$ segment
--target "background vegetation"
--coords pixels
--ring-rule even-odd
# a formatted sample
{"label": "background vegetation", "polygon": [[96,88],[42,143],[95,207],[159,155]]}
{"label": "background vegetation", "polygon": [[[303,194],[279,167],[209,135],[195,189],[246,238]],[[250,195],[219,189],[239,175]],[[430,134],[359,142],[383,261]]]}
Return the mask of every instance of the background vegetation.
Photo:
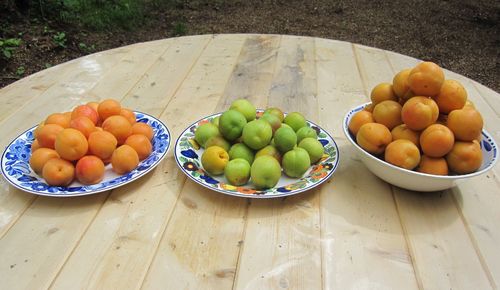
{"label": "background vegetation", "polygon": [[433,61],[446,68],[469,77],[499,91],[500,64],[498,50],[500,42],[499,24],[500,4],[498,0],[424,0],[418,1],[340,0],[116,0],[0,0],[0,88],[27,75],[65,61],[87,54],[133,43],[190,34],[223,33],[265,33],[303,35],[343,40],[394,51],[422,59]]}

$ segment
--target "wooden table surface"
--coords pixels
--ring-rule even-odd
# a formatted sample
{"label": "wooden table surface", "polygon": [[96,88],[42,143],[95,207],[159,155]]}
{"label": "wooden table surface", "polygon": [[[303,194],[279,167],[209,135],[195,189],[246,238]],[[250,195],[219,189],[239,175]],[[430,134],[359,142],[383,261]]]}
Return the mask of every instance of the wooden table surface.
{"label": "wooden table surface", "polygon": [[[367,101],[371,89],[380,82],[391,82],[395,73],[418,63],[416,59],[390,52],[345,42],[315,38],[272,35],[204,35],[168,39],[123,47],[83,57],[32,75],[0,90],[0,143],[2,149],[20,133],[44,119],[49,113],[69,110],[78,104],[110,98],[120,100],[123,105],[158,117],[170,128],[173,141],[190,124],[202,117],[225,109],[236,98],[246,97],[259,108],[278,106],[287,111],[302,111],[307,118],[319,124],[334,137],[340,149],[340,166],[329,181],[310,191],[286,198],[257,200],[232,197],[206,189],[191,181],[179,170],[173,157],[173,147],[155,170],[138,180],[109,192],[74,198],[55,198],[32,195],[16,189],[0,177],[0,289],[348,289],[497,289],[500,285],[500,193],[499,164],[487,173],[470,179],[449,190],[432,193],[417,193],[393,187],[373,175],[360,161],[341,131],[341,120],[348,109]],[[462,81],[473,101],[484,117],[485,127],[500,143],[500,95],[476,82],[446,70],[446,77]]]}

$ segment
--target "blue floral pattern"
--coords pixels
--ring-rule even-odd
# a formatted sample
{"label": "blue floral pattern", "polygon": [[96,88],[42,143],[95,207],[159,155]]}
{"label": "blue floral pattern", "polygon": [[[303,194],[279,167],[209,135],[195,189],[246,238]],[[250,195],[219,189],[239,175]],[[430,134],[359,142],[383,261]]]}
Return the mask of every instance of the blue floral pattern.
{"label": "blue floral pattern", "polygon": [[2,173],[8,182],[19,189],[39,195],[58,196],[70,196],[87,195],[109,190],[120,186],[135,180],[153,169],[166,155],[169,149],[171,142],[171,135],[167,126],[157,119],[147,114],[139,112],[135,112],[137,122],[143,122],[148,124],[152,127],[154,134],[152,142],[153,148],[152,153],[145,160],[141,161],[137,168],[128,173],[93,185],[77,186],[70,185],[66,187],[52,186],[47,185],[41,177],[34,173],[29,165],[29,160],[31,153],[31,145],[34,139],[33,132],[36,126],[29,129],[19,136],[9,144],[2,155],[1,162]]}

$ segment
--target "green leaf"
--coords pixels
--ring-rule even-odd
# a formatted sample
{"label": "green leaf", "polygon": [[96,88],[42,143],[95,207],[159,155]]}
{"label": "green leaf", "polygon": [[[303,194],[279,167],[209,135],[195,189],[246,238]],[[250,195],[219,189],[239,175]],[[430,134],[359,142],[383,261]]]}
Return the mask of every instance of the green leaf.
{"label": "green leaf", "polygon": [[10,50],[5,49],[4,48],[3,53],[6,58],[10,58],[12,56],[12,52],[11,54]]}
{"label": "green leaf", "polygon": [[17,68],[16,73],[19,77],[20,76],[24,74],[25,72],[25,68],[22,66],[21,66]]}
{"label": "green leaf", "polygon": [[16,47],[20,45],[21,43],[21,39],[15,38],[12,38],[4,40],[5,45],[8,46],[16,46]]}

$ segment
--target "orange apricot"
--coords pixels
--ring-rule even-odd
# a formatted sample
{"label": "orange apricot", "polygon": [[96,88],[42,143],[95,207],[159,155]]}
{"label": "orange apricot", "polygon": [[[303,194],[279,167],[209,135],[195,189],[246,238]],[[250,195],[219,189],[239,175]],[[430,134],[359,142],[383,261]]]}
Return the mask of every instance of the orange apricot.
{"label": "orange apricot", "polygon": [[40,122],[38,126],[33,130],[33,137],[36,139],[38,135],[38,134],[41,130],[44,125],[45,125],[44,121]]}
{"label": "orange apricot", "polygon": [[37,135],[37,140],[40,146],[42,147],[54,149],[54,145],[56,138],[56,136],[65,129],[61,126],[56,124],[46,124],[48,125],[43,125],[36,135]]}
{"label": "orange apricot", "polygon": [[38,142],[39,141],[35,139],[32,143],[31,146],[31,152],[33,152],[40,148],[42,148]]}
{"label": "orange apricot", "polygon": [[104,121],[109,117],[115,115],[120,115],[121,110],[121,106],[119,102],[113,99],[107,99],[99,103],[98,108],[98,113],[102,121]]}
{"label": "orange apricot", "polygon": [[468,108],[470,109],[462,109],[451,111],[448,115],[446,126],[454,133],[456,139],[462,141],[471,141],[477,138],[478,135],[480,135],[483,127],[483,120],[481,114],[477,110]]}
{"label": "orange apricot", "polygon": [[99,103],[94,101],[90,101],[92,102],[88,102],[86,105],[90,107],[96,111],[97,113],[98,111],[98,107]]}
{"label": "orange apricot", "polygon": [[438,105],[440,113],[447,114],[454,110],[461,109],[463,108],[467,101],[467,93],[465,89],[461,83],[455,80],[448,79],[444,81],[439,93],[434,99]]}
{"label": "orange apricot", "polygon": [[382,124],[376,123],[367,123],[361,126],[356,136],[356,140],[359,146],[368,152],[374,154],[379,154],[383,153],[386,147],[392,140],[392,136],[388,128]]}
{"label": "orange apricot", "polygon": [[421,160],[416,170],[419,172],[424,173],[438,175],[448,175],[449,172],[448,165],[445,158],[442,157],[438,158],[430,157],[425,155],[421,155]]}
{"label": "orange apricot", "polygon": [[131,146],[137,153],[140,161],[146,158],[151,154],[152,150],[152,145],[148,138],[145,136],[141,134],[134,134],[129,136],[126,140],[124,144]]}
{"label": "orange apricot", "polygon": [[456,141],[452,149],[446,156],[446,160],[451,171],[460,174],[464,174],[471,173],[479,169],[482,163],[482,152],[479,143],[475,140],[473,141]]}
{"label": "orange apricot", "polygon": [[428,156],[436,158],[441,157],[447,154],[452,148],[455,141],[454,135],[451,130],[447,127],[443,125],[439,124],[432,124],[423,131],[420,136],[420,143],[423,153]]}
{"label": "orange apricot", "polygon": [[79,131],[75,129],[71,128],[67,128],[60,132],[57,136],[55,143],[55,149],[60,156],[64,159],[69,161],[73,161],[77,160],[86,155],[88,148],[88,143],[86,137]]}
{"label": "orange apricot", "polygon": [[381,83],[377,85],[372,89],[370,96],[372,103],[376,105],[381,102],[384,101],[389,100],[396,101],[399,99],[398,98],[394,92],[392,87],[393,85],[389,83]]}
{"label": "orange apricot", "polygon": [[63,113],[54,113],[52,114],[51,114],[45,119],[44,124],[55,124],[59,125],[64,128],[69,128],[71,119],[67,117],[69,116],[68,115]]}
{"label": "orange apricot", "polygon": [[132,130],[131,134],[142,134],[146,136],[150,141],[153,139],[154,133],[152,128],[149,124],[141,122],[138,122],[132,125]]}
{"label": "orange apricot", "polygon": [[435,96],[439,94],[440,90],[445,78],[443,70],[436,64],[432,62],[422,62],[412,69],[408,77],[408,84],[410,88],[416,95],[425,96]]}
{"label": "orange apricot", "polygon": [[74,119],[78,117],[86,117],[90,119],[93,123],[95,125],[98,123],[99,117],[98,113],[91,107],[87,105],[80,105],[76,107],[72,111],[71,115],[71,119]]}
{"label": "orange apricot", "polygon": [[127,145],[122,145],[116,149],[113,153],[111,158],[112,170],[119,174],[123,174],[127,173],[131,171],[137,167],[139,163],[139,158],[137,153],[131,146]]}
{"label": "orange apricot", "polygon": [[408,77],[411,71],[411,69],[404,69],[396,74],[393,79],[392,88],[394,92],[398,97],[403,99],[407,99],[406,97],[410,90],[408,82]]}
{"label": "orange apricot", "polygon": [[114,115],[109,117],[103,122],[102,126],[103,130],[112,133],[116,138],[119,144],[123,144],[128,136],[130,136],[132,132],[132,126],[126,118],[120,115]]}
{"label": "orange apricot", "polygon": [[384,125],[390,130],[402,123],[401,115],[402,107],[398,102],[391,100],[386,100],[381,102],[376,105],[373,111],[373,117],[376,122]]}
{"label": "orange apricot", "polygon": [[374,108],[375,104],[371,103],[370,104],[364,107],[363,109],[364,111],[368,111],[368,112],[372,113]]}
{"label": "orange apricot", "polygon": [[136,117],[134,112],[128,109],[122,108],[120,112],[120,115],[125,117],[132,125],[135,123],[136,123]]}
{"label": "orange apricot", "polygon": [[359,128],[363,125],[367,123],[372,123],[376,121],[374,121],[372,113],[368,111],[362,110],[353,115],[349,123],[348,128],[351,133],[355,136],[359,130]]}
{"label": "orange apricot", "polygon": [[74,167],[72,163],[66,160],[59,158],[52,158],[46,162],[44,166],[42,171],[42,175],[45,180],[49,185],[54,186],[66,186],[70,184],[73,180],[75,175],[75,171]]}
{"label": "orange apricot", "polygon": [[427,97],[419,96],[415,96],[410,99],[403,105],[401,113],[402,120],[407,126],[409,128],[413,130],[419,131],[424,129],[428,126],[436,122],[439,114],[439,110],[437,105],[433,99]]}
{"label": "orange apricot", "polygon": [[395,140],[403,139],[408,140],[415,144],[418,147],[420,147],[420,140],[419,142],[420,136],[420,132],[409,129],[406,125],[407,124],[400,124],[392,129],[391,131],[392,139]]}
{"label": "orange apricot", "polygon": [[101,182],[104,176],[105,169],[103,161],[99,158],[95,156],[89,155],[85,156],[78,160],[75,167],[75,174],[77,179],[80,183],[88,185],[91,184],[95,184]]}
{"label": "orange apricot", "polygon": [[47,161],[53,158],[58,158],[60,157],[57,152],[53,149],[45,148],[39,148],[33,152],[29,160],[29,163],[34,172],[41,174],[43,168]]}
{"label": "orange apricot", "polygon": [[84,116],[80,116],[75,118],[71,120],[70,125],[70,127],[76,129],[84,134],[85,137],[88,138],[90,134],[96,130],[96,128],[93,122],[88,118]]}
{"label": "orange apricot", "polygon": [[412,142],[408,140],[403,139],[399,139],[391,142],[392,143],[388,144],[385,150],[384,156],[384,160],[396,166],[404,168],[410,170],[414,169],[420,162],[420,152],[417,146]]}
{"label": "orange apricot", "polygon": [[112,153],[116,149],[117,143],[116,137],[112,134],[106,131],[96,131],[91,133],[88,139],[89,152],[94,155],[104,160],[111,158]]}

